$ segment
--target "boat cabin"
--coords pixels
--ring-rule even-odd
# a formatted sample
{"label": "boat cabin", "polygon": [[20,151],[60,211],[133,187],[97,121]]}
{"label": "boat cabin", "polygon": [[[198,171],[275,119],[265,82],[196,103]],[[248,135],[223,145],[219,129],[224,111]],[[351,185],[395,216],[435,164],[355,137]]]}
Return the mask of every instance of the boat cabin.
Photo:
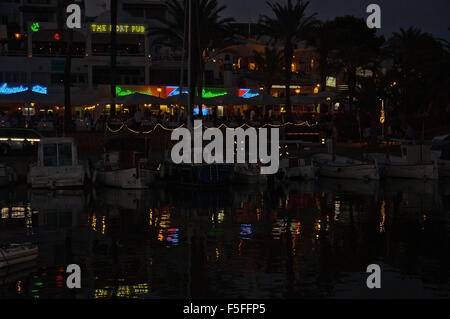
{"label": "boat cabin", "polygon": [[63,167],[78,166],[78,161],[77,150],[73,138],[67,138],[46,138],[42,139],[39,145],[38,150],[38,167]]}
{"label": "boat cabin", "polygon": [[431,152],[431,145],[422,144],[416,145],[409,144],[401,145],[401,149],[402,159],[409,164],[423,163],[432,161]]}
{"label": "boat cabin", "polygon": [[113,152],[108,152],[104,154],[104,165],[106,170],[119,170],[135,168],[140,167],[146,163],[145,154],[141,152],[125,151],[111,151]]}
{"label": "boat cabin", "polygon": [[41,140],[38,148],[37,163],[30,165],[30,169],[28,175],[28,183],[34,188],[48,188],[71,187],[83,187],[85,179],[85,171],[84,166],[78,162],[78,156],[76,147],[73,138],[45,138]]}

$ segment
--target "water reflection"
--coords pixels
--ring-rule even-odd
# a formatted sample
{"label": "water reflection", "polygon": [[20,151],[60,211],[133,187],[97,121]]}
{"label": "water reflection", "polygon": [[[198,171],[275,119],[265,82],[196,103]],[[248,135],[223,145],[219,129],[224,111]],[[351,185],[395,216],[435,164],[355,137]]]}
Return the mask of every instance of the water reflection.
{"label": "water reflection", "polygon": [[[0,194],[0,242],[34,242],[39,244],[39,258],[31,264],[0,270],[0,297],[17,298],[240,298],[357,297],[446,297],[450,295],[449,279],[450,185],[431,182],[392,180],[380,183],[323,179],[319,182],[289,183],[270,188],[264,187],[209,190],[166,187],[136,191],[104,188],[79,192],[69,191],[52,192],[28,191],[24,185],[5,191]],[[383,289],[376,291],[368,290],[365,285],[367,264],[378,263],[384,268]],[[82,268],[82,290],[71,291],[65,288],[65,266],[77,262]]]}

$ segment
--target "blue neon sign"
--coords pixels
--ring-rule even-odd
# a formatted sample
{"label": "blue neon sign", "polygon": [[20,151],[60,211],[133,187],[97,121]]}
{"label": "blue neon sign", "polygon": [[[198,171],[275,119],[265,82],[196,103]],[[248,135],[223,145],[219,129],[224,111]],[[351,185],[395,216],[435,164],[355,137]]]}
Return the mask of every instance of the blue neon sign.
{"label": "blue neon sign", "polygon": [[[9,86],[8,83],[2,83],[0,86],[0,95],[6,95],[15,94],[28,91],[30,88],[27,86],[20,85],[16,86]],[[47,94],[48,92],[48,88],[40,85],[34,85],[31,89],[33,92],[41,94]]]}
{"label": "blue neon sign", "polygon": [[240,89],[239,92],[239,96],[246,99],[254,97],[261,95],[260,94],[256,92],[250,92],[253,90],[249,89]]}
{"label": "blue neon sign", "polygon": [[32,87],[32,91],[38,93],[43,94],[47,94],[47,87],[45,87],[38,85],[36,85]]}
{"label": "blue neon sign", "polygon": [[[177,86],[167,86],[167,89],[171,89],[172,90],[168,95],[168,97],[173,96],[180,95],[180,88]],[[183,91],[182,90],[182,94],[189,94],[189,91],[187,90]]]}

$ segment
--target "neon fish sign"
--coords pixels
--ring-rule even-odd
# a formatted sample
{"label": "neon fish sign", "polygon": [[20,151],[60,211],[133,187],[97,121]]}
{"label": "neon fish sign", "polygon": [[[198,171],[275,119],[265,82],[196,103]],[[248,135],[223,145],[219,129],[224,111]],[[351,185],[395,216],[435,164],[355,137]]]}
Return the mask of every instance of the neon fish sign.
{"label": "neon fish sign", "polygon": [[251,98],[257,96],[259,96],[259,93],[252,93],[250,89],[240,89],[239,92],[239,96],[243,98]]}
{"label": "neon fish sign", "polygon": [[36,85],[32,87],[32,91],[36,93],[45,94],[47,94],[47,87],[45,87],[38,85]]}
{"label": "neon fish sign", "polygon": [[[166,89],[166,93],[168,97],[173,96],[180,95],[180,88],[177,86],[167,86]],[[183,92],[182,90],[182,94],[188,94],[189,92],[188,90],[184,90]]]}

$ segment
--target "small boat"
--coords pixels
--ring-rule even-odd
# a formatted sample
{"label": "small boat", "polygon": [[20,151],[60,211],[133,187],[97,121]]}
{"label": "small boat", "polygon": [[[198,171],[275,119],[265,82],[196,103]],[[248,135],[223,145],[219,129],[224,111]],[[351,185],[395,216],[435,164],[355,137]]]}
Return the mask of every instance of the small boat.
{"label": "small boat", "polygon": [[387,158],[385,154],[379,153],[373,153],[366,155],[378,163],[384,177],[416,179],[422,179],[426,180],[433,179],[438,179],[438,171],[437,162],[432,160],[430,145],[419,145],[405,144],[401,146],[401,156],[390,156]]}
{"label": "small boat", "polygon": [[245,164],[236,164],[234,167],[233,176],[233,180],[235,183],[250,184],[266,184],[268,180],[267,175],[260,174],[260,169],[257,164],[252,164],[249,163]]}
{"label": "small boat", "polygon": [[432,159],[437,162],[438,169],[438,173],[440,178],[450,178],[450,134],[445,134],[447,135],[438,136],[432,139]]}
{"label": "small boat", "polygon": [[95,165],[96,179],[100,184],[107,186],[125,189],[145,189],[152,185],[159,175],[159,168],[151,167],[148,162],[148,160],[144,158],[143,153],[125,151],[113,152],[105,153],[104,158]]}
{"label": "small boat", "polygon": [[379,180],[380,177],[378,167],[376,163],[367,162],[355,160],[347,157],[337,156],[335,160],[333,161],[330,154],[316,154],[313,156],[313,160],[319,167],[319,175],[321,176],[335,178],[353,179],[374,180]]}
{"label": "small boat", "polygon": [[304,180],[312,180],[316,178],[319,171],[319,167],[315,166],[313,162],[306,164],[305,159],[299,158],[284,158],[280,160],[280,166],[279,171],[276,175],[280,175],[284,178],[289,179],[296,179],[298,178]]}
{"label": "small boat", "polygon": [[0,268],[8,267],[10,266],[19,264],[31,261],[37,258],[39,253],[37,245],[25,244],[13,244],[6,247],[0,247]]}
{"label": "small boat", "polygon": [[8,185],[13,182],[17,181],[17,176],[13,169],[10,167],[0,163],[0,187],[3,187]]}
{"label": "small boat", "polygon": [[31,164],[27,178],[28,183],[33,188],[48,188],[52,189],[59,188],[83,187],[85,183],[86,170],[83,164],[79,163],[78,159],[77,150],[73,138],[61,137],[56,138],[45,138],[41,139],[38,149],[37,163]]}

